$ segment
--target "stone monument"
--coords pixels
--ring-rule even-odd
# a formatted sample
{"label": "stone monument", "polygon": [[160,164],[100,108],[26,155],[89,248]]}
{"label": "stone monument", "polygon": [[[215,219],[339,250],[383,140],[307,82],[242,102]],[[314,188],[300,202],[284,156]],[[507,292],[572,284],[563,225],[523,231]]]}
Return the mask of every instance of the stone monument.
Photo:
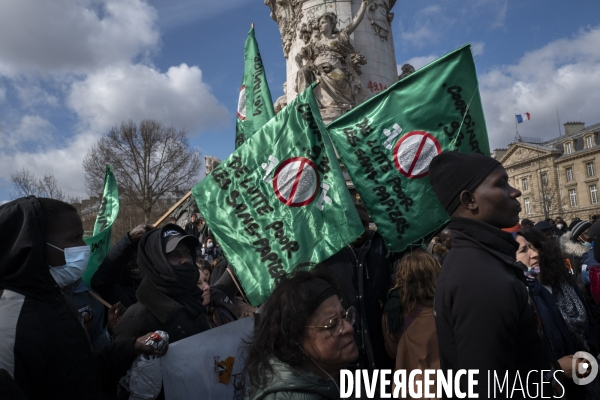
{"label": "stone monument", "polygon": [[[395,82],[398,78],[391,26],[393,15],[390,11],[397,0],[265,0],[265,4],[270,8],[272,18],[277,22],[282,40],[283,53],[286,60],[286,98],[288,103],[313,82],[318,81],[315,94],[324,122],[329,123],[366,99],[382,91]],[[277,100],[283,105],[283,101]]]}

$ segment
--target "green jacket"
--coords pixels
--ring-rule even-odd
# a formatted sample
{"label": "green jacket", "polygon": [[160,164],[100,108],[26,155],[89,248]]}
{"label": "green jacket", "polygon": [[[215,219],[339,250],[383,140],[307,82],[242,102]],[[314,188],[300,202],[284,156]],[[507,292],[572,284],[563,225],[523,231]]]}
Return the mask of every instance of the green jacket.
{"label": "green jacket", "polygon": [[272,365],[275,372],[271,377],[271,380],[267,387],[258,389],[250,387],[246,393],[245,400],[313,400],[336,399],[340,399],[340,394],[334,383],[331,379],[324,379],[310,369],[306,369],[301,372],[292,371],[288,366],[278,361],[272,361]]}

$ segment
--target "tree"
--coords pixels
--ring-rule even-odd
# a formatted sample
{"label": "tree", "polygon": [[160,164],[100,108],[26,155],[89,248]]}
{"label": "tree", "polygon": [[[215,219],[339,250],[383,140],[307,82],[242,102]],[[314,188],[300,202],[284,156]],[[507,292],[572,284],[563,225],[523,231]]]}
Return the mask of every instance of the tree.
{"label": "tree", "polygon": [[13,195],[13,198],[24,197],[31,195],[34,195],[38,197],[45,197],[60,200],[65,200],[65,195],[58,185],[58,181],[53,174],[45,174],[43,178],[38,180],[35,177],[28,169],[24,168],[22,170],[11,175],[11,180],[15,187],[16,191]]}
{"label": "tree", "polygon": [[119,186],[119,192],[129,203],[143,210],[146,223],[149,223],[153,207],[162,196],[169,192],[182,188],[187,188],[196,183],[201,166],[200,152],[189,147],[186,130],[177,130],[173,127],[166,127],[156,120],[142,120],[139,126],[130,121],[114,127],[97,142],[88,152],[83,162],[87,190],[89,195],[101,195],[104,181],[105,164],[111,165]]}

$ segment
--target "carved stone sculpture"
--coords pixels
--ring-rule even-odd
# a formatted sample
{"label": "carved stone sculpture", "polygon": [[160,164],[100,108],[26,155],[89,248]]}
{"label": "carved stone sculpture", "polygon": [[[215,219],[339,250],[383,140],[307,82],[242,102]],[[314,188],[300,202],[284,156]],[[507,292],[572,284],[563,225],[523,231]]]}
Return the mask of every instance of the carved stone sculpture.
{"label": "carved stone sculpture", "polygon": [[389,12],[391,5],[389,0],[373,0],[368,8],[367,16],[375,32],[380,38],[382,40],[387,40],[390,32],[390,25],[393,19],[394,14]]}
{"label": "carved stone sculpture", "polygon": [[283,88],[284,94],[278,98],[274,104],[274,109],[275,113],[279,113],[286,105],[287,107],[287,82],[283,84]]}
{"label": "carved stone sculpture", "polygon": [[317,17],[314,21],[310,21],[310,25],[318,27],[318,34],[314,36],[308,36],[310,31],[308,24],[303,33],[302,39],[308,42],[295,58],[299,69],[296,79],[296,90],[299,94],[309,85],[318,79],[319,83],[315,89],[315,94],[320,107],[324,109],[338,109],[340,113],[348,110],[360,102],[365,94],[359,76],[361,72],[359,67],[367,62],[364,56],[354,50],[349,37],[363,19],[369,0],[363,0],[361,7],[349,25],[339,31],[337,27],[337,15],[332,12],[326,12]]}
{"label": "carved stone sculpture", "polygon": [[205,161],[205,174],[208,175],[213,170],[220,165],[221,161],[221,160],[215,157],[211,156],[206,156],[204,157]]}
{"label": "carved stone sculpture", "polygon": [[289,52],[295,37],[298,23],[302,17],[302,14],[300,10],[300,0],[264,0],[265,4],[271,9],[271,17],[278,25],[281,36],[284,55],[285,58],[288,58]]}
{"label": "carved stone sculpture", "polygon": [[402,72],[401,75],[398,76],[398,80],[400,80],[411,74],[415,72],[415,68],[412,65],[408,64],[404,64],[401,68]]}

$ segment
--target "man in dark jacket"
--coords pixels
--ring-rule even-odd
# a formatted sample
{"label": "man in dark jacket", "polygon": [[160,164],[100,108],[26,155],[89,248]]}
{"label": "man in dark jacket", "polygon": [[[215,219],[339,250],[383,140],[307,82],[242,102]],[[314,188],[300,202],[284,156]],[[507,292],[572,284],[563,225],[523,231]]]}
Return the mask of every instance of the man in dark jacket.
{"label": "man in dark jacket", "polygon": [[144,235],[139,244],[137,263],[144,277],[136,293],[138,302],[127,310],[115,328],[115,340],[138,337],[138,332],[162,330],[169,334],[171,343],[209,329],[209,318],[203,305],[202,291],[198,287],[199,273],[196,263],[196,248],[198,244],[198,238],[187,234],[183,229],[173,224],[167,224],[162,228],[151,231]]}
{"label": "man in dark jacket", "polygon": [[108,345],[99,350],[92,352],[89,338],[73,306],[61,292],[62,288],[80,278],[89,258],[89,248],[83,240],[83,227],[80,217],[72,206],[61,201],[30,196],[12,201],[0,207],[0,229],[2,236],[0,243],[0,339],[0,369],[5,369],[23,393],[31,399],[100,399],[101,392],[115,386],[139,353],[159,354],[143,342],[148,335]]}
{"label": "man in dark jacket", "polygon": [[90,282],[92,289],[99,293],[103,299],[112,304],[119,302],[125,307],[129,307],[137,302],[135,293],[143,277],[137,264],[137,250],[140,239],[148,232],[154,228],[150,225],[144,224],[140,224],[122,237],[110,250],[102,263],[92,277]]}
{"label": "man in dark jacket", "polygon": [[200,232],[198,226],[197,221],[197,217],[196,213],[191,215],[191,220],[186,224],[185,229],[188,235],[191,235],[197,238],[198,238]]}
{"label": "man in dark jacket", "polygon": [[[478,369],[479,375],[475,391],[482,398],[488,398],[488,384],[492,387],[494,371],[502,380],[508,372],[508,387],[512,388],[518,373],[523,384],[528,377],[529,384],[540,383],[541,370],[550,370],[550,362],[537,331],[535,316],[530,305],[523,272],[516,264],[515,256],[518,245],[511,234],[500,230],[516,225],[521,208],[517,199],[522,193],[509,185],[507,173],[498,161],[479,154],[465,154],[454,152],[445,152],[432,159],[429,171],[430,182],[441,204],[452,217],[449,226],[453,233],[453,246],[446,258],[438,280],[434,306],[441,365],[442,370]],[[509,398],[510,389],[505,388],[498,398]],[[466,379],[461,381],[461,386],[466,392]],[[544,393],[552,393],[548,384]],[[518,397],[524,393],[518,391],[512,394]],[[527,376],[531,370],[536,370],[535,375]],[[492,382],[488,382],[488,370],[492,377]]]}
{"label": "man in dark jacket", "polygon": [[388,249],[381,235],[377,232],[369,231],[369,214],[361,207],[356,207],[365,230],[362,235],[349,245],[319,265],[319,268],[324,268],[336,275],[343,293],[342,305],[346,308],[353,306],[356,310],[356,319],[354,336],[360,355],[357,368],[374,369],[394,369],[394,361],[387,354],[383,340],[382,322],[383,310],[391,284],[391,280],[393,259],[389,258]]}

